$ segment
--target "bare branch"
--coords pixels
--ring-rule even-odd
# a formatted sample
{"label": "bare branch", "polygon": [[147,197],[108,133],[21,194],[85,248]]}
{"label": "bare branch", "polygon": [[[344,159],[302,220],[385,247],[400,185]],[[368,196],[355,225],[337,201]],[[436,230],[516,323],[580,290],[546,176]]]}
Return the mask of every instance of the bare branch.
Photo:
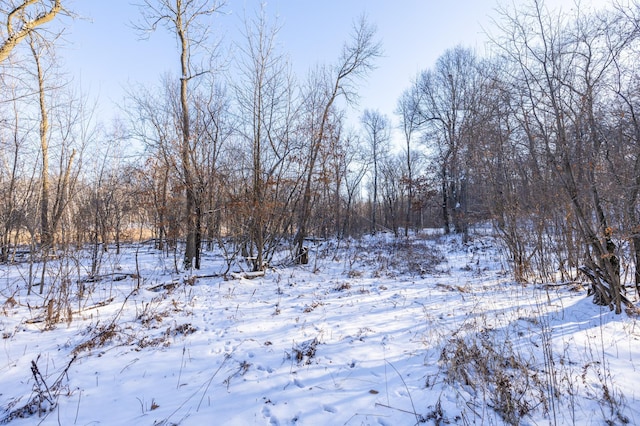
{"label": "bare branch", "polygon": [[31,17],[29,13],[30,7],[44,3],[38,0],[26,0],[14,9],[7,15],[6,28],[7,33],[5,38],[0,46],[0,63],[6,60],[15,47],[24,39],[36,29],[53,20],[62,9],[61,0],[54,0],[53,4],[39,13],[35,17]]}

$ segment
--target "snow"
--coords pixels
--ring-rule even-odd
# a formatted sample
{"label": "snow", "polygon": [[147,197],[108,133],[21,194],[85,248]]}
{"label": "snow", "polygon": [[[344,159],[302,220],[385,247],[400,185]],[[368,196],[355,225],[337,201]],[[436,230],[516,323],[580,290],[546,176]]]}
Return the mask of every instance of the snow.
{"label": "snow", "polygon": [[[0,423],[21,424],[97,425],[102,424],[330,425],[498,424],[640,424],[640,396],[635,388],[640,359],[640,331],[635,315],[618,315],[592,304],[585,291],[570,286],[521,285],[513,281],[497,244],[490,236],[475,235],[468,244],[459,239],[425,233],[407,240],[384,235],[347,242],[326,241],[311,248],[309,265],[275,267],[255,279],[189,278],[190,273],[172,273],[172,260],[146,246],[135,247],[116,257],[111,251],[102,259],[102,280],[87,284],[82,300],[77,298],[77,273],[85,277],[90,259],[76,252],[77,262],[48,261],[48,279],[68,285],[72,319],[67,321],[68,311],[53,325],[43,320],[47,313],[43,296],[25,293],[29,264],[0,265]],[[217,253],[206,253],[198,275],[215,275],[224,268]],[[32,360],[46,385],[36,382]]]}

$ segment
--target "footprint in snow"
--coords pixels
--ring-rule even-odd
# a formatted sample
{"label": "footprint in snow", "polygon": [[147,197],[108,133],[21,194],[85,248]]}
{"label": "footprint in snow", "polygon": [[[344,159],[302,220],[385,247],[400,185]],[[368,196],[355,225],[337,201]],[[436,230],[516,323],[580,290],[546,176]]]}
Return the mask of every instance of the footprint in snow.
{"label": "footprint in snow", "polygon": [[329,405],[323,405],[324,412],[325,411],[330,413],[334,413],[334,415],[338,411],[336,407]]}
{"label": "footprint in snow", "polygon": [[264,418],[269,419],[269,424],[275,426],[279,426],[280,424],[279,420],[274,416],[272,416],[270,408],[267,406],[263,406],[262,410],[262,414]]}
{"label": "footprint in snow", "polygon": [[260,364],[256,366],[256,368],[258,371],[262,371],[266,372],[270,374],[274,372],[273,368],[269,367],[266,367]]}

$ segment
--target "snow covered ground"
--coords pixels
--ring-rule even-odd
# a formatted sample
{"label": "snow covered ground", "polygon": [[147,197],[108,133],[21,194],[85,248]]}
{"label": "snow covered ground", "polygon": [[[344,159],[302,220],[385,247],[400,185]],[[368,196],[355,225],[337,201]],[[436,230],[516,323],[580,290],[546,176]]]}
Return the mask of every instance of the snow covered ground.
{"label": "snow covered ground", "polygon": [[[592,305],[584,290],[572,286],[521,285],[512,281],[502,255],[490,237],[476,236],[468,245],[453,237],[416,236],[409,241],[386,235],[347,243],[325,242],[311,248],[309,265],[276,267],[256,279],[196,278],[171,272],[173,262],[148,246],[127,249],[120,257],[108,252],[101,261],[102,280],[86,283],[79,300],[78,274],[86,278],[87,256],[48,262],[46,276],[64,302],[51,304],[37,292],[27,297],[28,263],[0,266],[0,424],[125,425],[137,424],[224,425],[388,425],[443,424],[640,424],[640,391],[637,385],[640,366],[640,328],[636,317]],[[214,275],[223,269],[219,256],[206,252],[199,275]],[[30,273],[40,278],[40,264]]]}

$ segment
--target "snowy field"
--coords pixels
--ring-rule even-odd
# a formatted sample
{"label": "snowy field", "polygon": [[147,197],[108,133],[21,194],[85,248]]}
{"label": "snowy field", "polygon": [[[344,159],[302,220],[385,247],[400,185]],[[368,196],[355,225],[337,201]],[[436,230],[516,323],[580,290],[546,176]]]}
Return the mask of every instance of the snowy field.
{"label": "snowy field", "polygon": [[580,285],[515,284],[503,255],[489,236],[477,236],[465,245],[456,237],[423,236],[407,239],[385,235],[347,243],[324,242],[312,247],[308,266],[276,266],[255,279],[217,277],[224,265],[215,253],[205,253],[200,278],[172,273],[173,261],[148,246],[129,247],[118,257],[111,251],[102,256],[99,281],[85,282],[90,259],[87,254],[47,262],[45,295],[27,295],[26,287],[30,274],[38,284],[43,268],[38,264],[0,265],[0,424],[23,425],[370,425],[459,424],[463,425],[640,424],[640,328],[636,315],[617,315],[593,304]]}

